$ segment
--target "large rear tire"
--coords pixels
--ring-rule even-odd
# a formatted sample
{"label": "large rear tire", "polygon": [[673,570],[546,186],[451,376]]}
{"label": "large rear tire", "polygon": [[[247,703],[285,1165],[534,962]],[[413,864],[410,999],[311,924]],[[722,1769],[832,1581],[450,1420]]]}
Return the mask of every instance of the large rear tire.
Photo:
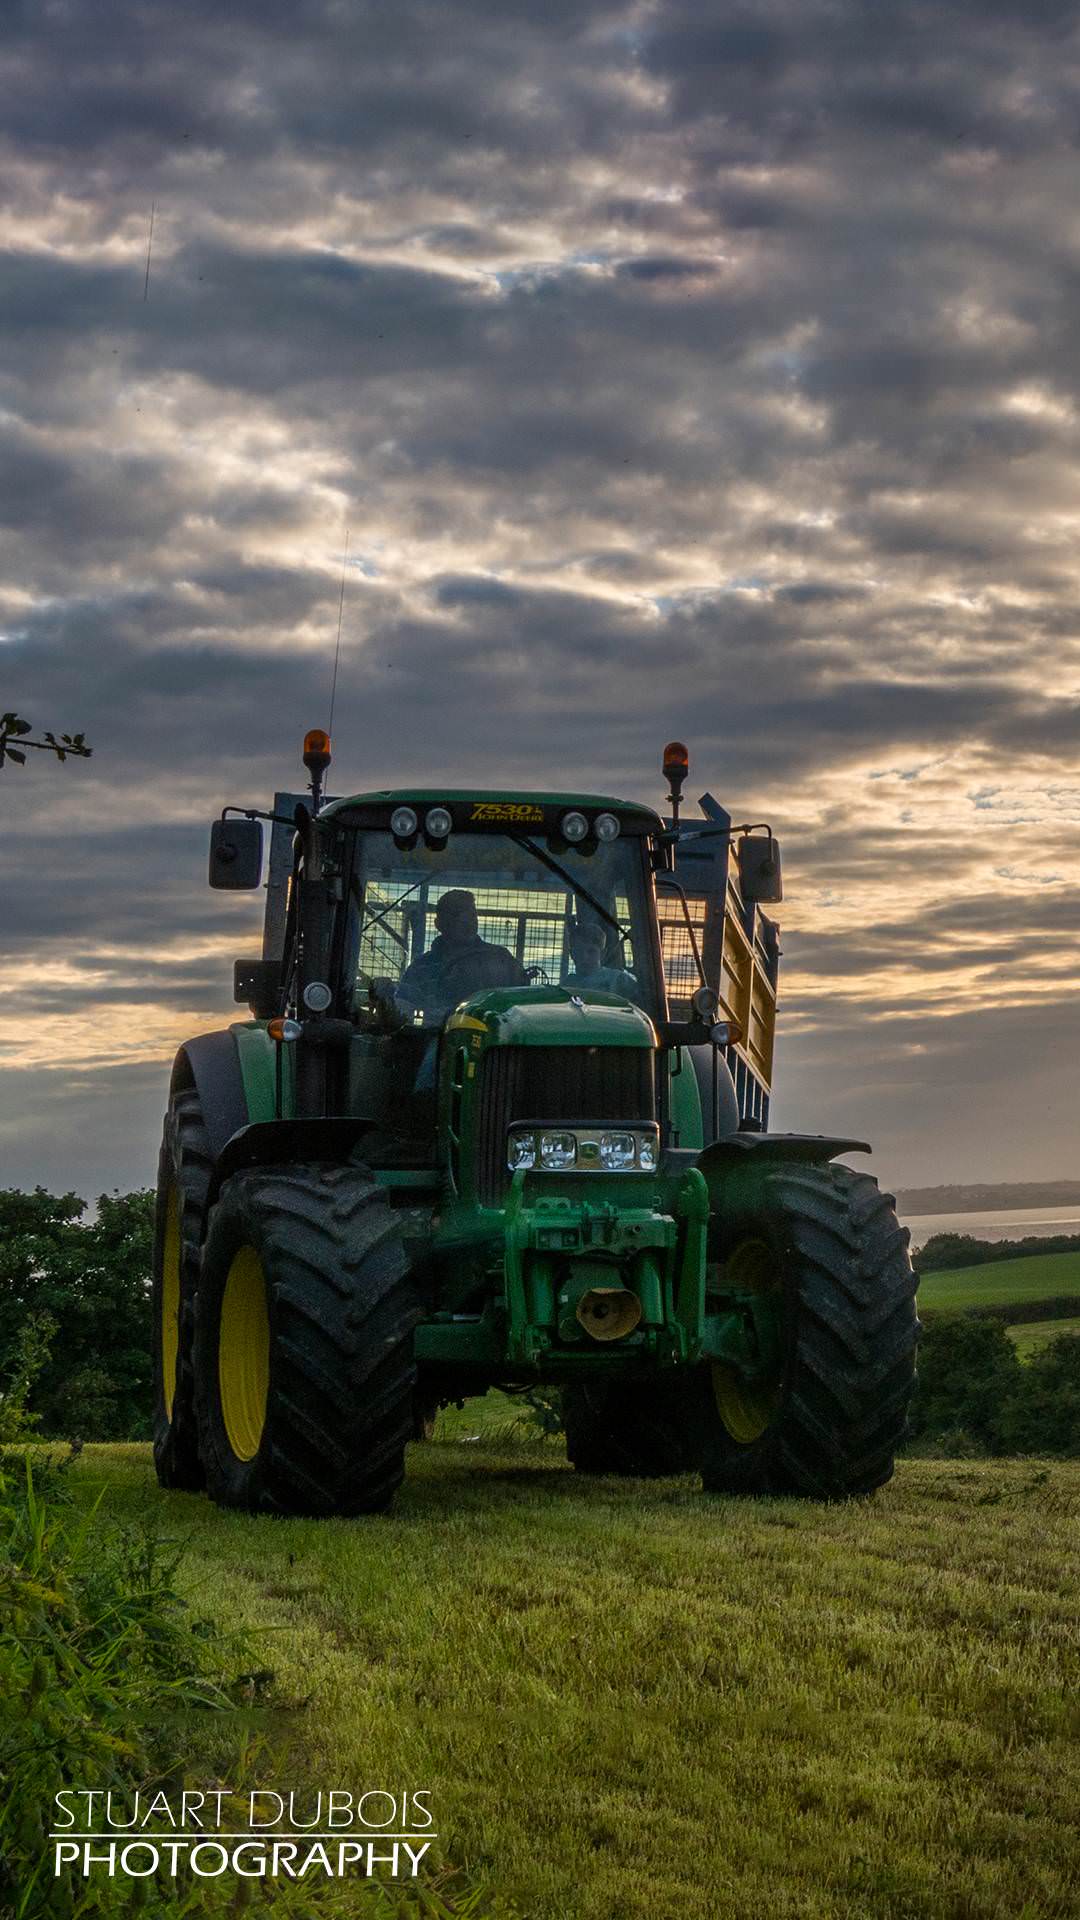
{"label": "large rear tire", "polygon": [[197,1091],[183,1088],[172,1096],[164,1124],[157,1183],[152,1299],[155,1397],[153,1452],[158,1481],[165,1488],[199,1490],[205,1482],[199,1455],[194,1399],[194,1341],[195,1303],[206,1201],[212,1165],[210,1144]]}
{"label": "large rear tire", "polygon": [[702,1373],[703,1481],[707,1490],[754,1495],[792,1493],[835,1500],[867,1494],[892,1477],[896,1450],[905,1435],[919,1329],[907,1232],[899,1226],[891,1197],[882,1195],[874,1179],[843,1166],[780,1166],[760,1176],[754,1201],[723,1222],[720,1250],[725,1272],[739,1274],[741,1285],[774,1298],[779,1331],[778,1358],[772,1375],[751,1383],[730,1367],[715,1364]]}
{"label": "large rear tire", "polygon": [[416,1373],[412,1337],[419,1310],[397,1219],[370,1172],[360,1167],[303,1166],[239,1174],[225,1184],[210,1217],[201,1270],[195,1348],[196,1400],[208,1491],[219,1504],[256,1512],[354,1515],[388,1509],[403,1476],[405,1446],[412,1436]]}
{"label": "large rear tire", "polygon": [[684,1376],[666,1375],[655,1381],[592,1382],[565,1388],[562,1395],[567,1457],[577,1471],[585,1474],[661,1477],[695,1471],[700,1465],[700,1439],[692,1423],[686,1421],[686,1381]]}

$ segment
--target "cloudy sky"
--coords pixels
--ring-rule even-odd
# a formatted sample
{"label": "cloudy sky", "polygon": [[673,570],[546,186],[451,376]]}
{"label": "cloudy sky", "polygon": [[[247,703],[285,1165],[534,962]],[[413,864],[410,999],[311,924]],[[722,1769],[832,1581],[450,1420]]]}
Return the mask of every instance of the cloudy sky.
{"label": "cloudy sky", "polygon": [[169,1058],[182,1037],[230,1019],[231,955],[257,947],[258,907],[205,890],[206,823],[226,800],[258,803],[295,780],[301,733],[326,720],[345,531],[350,530],[333,776],[337,791],[394,783],[585,787],[660,804],[659,749],[673,735],[691,744],[693,797],[707,785],[738,817],[771,818],[785,848],[784,993],[774,1124],[866,1134],[885,1184],[1077,1175],[1080,774],[1078,383],[1080,376],[1080,45],[1075,7],[1052,0],[754,0],[753,6],[498,0],[152,0],[24,0],[7,8],[0,50],[0,706],[91,738],[92,761],[0,770],[4,962],[0,984],[0,1183],[97,1190],[152,1181]]}

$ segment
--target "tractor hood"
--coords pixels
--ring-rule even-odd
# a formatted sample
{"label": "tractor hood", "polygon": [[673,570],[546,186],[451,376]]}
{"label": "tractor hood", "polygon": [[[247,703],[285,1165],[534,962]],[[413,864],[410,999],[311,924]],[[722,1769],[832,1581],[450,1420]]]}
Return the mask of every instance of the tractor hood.
{"label": "tractor hood", "polygon": [[615,1047],[656,1048],[658,1041],[653,1023],[641,1009],[621,997],[588,989],[579,996],[562,987],[519,989],[490,989],[477,993],[459,1005],[446,1022],[446,1032],[463,1031],[486,1035],[489,1043],[526,1046]]}

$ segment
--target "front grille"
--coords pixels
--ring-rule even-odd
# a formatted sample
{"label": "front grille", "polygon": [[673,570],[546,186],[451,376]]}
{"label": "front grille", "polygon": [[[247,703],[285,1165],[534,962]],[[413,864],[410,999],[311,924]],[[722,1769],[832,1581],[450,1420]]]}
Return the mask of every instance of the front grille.
{"label": "front grille", "polygon": [[618,1047],[568,1048],[493,1047],[482,1062],[477,1111],[477,1189],[481,1204],[500,1205],[510,1178],[506,1166],[507,1129],[516,1121],[574,1125],[606,1123],[642,1124],[656,1120],[655,1056],[651,1049]]}

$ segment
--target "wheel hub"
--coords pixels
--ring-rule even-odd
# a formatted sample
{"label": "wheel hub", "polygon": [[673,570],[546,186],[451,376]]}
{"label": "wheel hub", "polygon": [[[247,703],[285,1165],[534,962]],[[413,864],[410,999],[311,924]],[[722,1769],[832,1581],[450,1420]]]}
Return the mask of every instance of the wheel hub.
{"label": "wheel hub", "polygon": [[259,1254],[248,1244],[235,1254],[227,1274],[221,1311],[218,1358],[221,1411],[230,1447],[240,1461],[252,1460],[258,1452],[265,1426],[269,1379],[270,1334],[265,1279]]}
{"label": "wheel hub", "polygon": [[738,1444],[749,1445],[758,1440],[772,1422],[780,1403],[781,1354],[777,1337],[782,1287],[771,1248],[760,1239],[743,1240],[724,1264],[725,1290],[744,1297],[739,1303],[743,1321],[726,1343],[730,1357],[712,1361],[711,1382],[716,1408],[728,1433]]}

